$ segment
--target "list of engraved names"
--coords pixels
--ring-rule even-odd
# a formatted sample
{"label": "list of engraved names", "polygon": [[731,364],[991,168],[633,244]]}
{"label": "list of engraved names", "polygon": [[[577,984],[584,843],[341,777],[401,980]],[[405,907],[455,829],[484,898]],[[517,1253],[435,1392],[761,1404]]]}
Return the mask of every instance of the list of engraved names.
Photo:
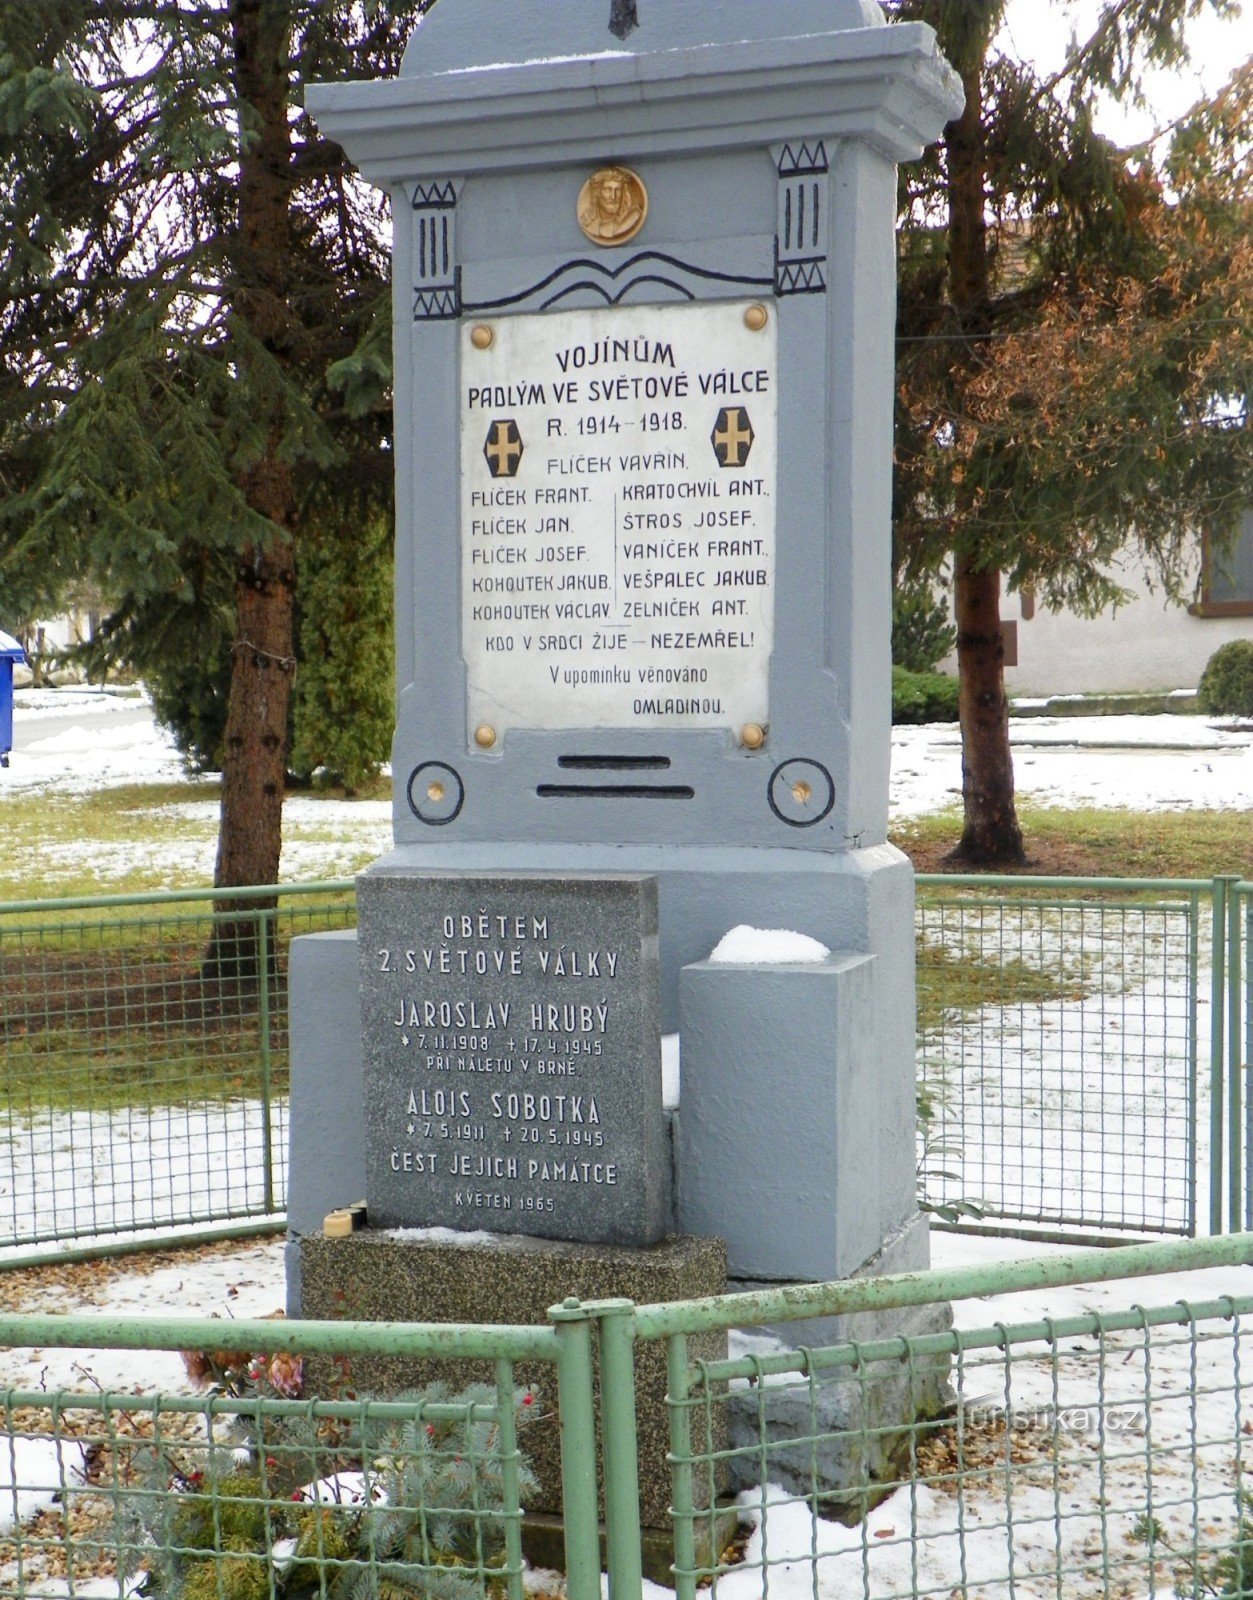
{"label": "list of engraved names", "polygon": [[654,1035],[651,1056],[640,1034],[638,943],[605,942],[558,896],[541,908],[494,896],[471,907],[423,908],[406,938],[373,945],[366,956],[369,1033],[382,1047],[387,1067],[375,1080],[376,1107],[369,1160],[382,1171],[387,1190],[411,1196],[396,1208],[405,1214],[445,1220],[454,1227],[496,1227],[565,1237],[588,1206],[638,1182],[631,1120],[638,1117],[641,1069],[660,1080]]}
{"label": "list of engraved names", "polygon": [[715,305],[618,309],[523,316],[463,325],[461,353],[462,547],[462,637],[468,672],[470,729],[515,727],[738,728],[768,721],[768,672],[773,636],[777,382],[774,308],[731,301]]}

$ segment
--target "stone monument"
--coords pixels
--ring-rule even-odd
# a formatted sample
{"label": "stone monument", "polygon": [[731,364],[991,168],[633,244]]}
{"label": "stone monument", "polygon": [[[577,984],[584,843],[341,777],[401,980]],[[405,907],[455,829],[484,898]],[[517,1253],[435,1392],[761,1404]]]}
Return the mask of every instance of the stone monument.
{"label": "stone monument", "polygon": [[[498,0],[439,0],[414,32],[398,80],[313,88],[307,105],[370,181],[390,192],[395,222],[397,724],[393,749],[395,849],[360,879],[360,933],[303,938],[293,945],[289,1302],[313,1314],[339,1276],[388,1249],[388,1307],[420,1317],[467,1315],[449,1279],[483,1280],[482,1248],[500,1249],[490,1318],[526,1320],[511,1288],[533,1271],[547,1293],[661,1299],[721,1288],[724,1256],[733,1283],[809,1280],[926,1266],[926,1228],[915,1201],[913,887],[909,863],[886,842],[890,723],[890,512],[896,162],[916,157],[961,105],[960,87],[924,25],[887,25],[873,0],[642,0],[637,27],[609,30],[605,0],[552,0],[502,11]],[[709,962],[721,937],[740,924],[807,933],[831,952],[807,966]],[[682,1095],[666,1139],[658,1029],[681,1035]],[[442,1227],[491,1232],[496,1246],[411,1238],[400,1270],[385,1230]],[[319,1238],[324,1215],[366,1196],[371,1228],[342,1242]],[[665,1481],[644,1509],[664,1522]]]}

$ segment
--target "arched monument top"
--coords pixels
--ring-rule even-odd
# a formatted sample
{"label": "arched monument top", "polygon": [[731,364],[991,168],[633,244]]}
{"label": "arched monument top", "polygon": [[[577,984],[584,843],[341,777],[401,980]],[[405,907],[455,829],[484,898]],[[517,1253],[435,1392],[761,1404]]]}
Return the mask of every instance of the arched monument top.
{"label": "arched monument top", "polygon": [[610,0],[527,0],[506,10],[501,0],[438,0],[413,33],[400,70],[403,77],[426,77],[450,72],[562,59],[646,54],[770,38],[797,37],[888,25],[876,0],[639,0],[639,25],[622,41],[609,31]]}

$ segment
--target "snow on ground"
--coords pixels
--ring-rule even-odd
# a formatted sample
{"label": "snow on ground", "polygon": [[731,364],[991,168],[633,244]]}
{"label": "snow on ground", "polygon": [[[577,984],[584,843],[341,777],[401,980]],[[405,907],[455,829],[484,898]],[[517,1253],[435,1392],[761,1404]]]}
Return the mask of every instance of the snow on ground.
{"label": "snow on ground", "polygon": [[134,693],[81,687],[16,690],[14,697],[14,748],[9,767],[0,772],[0,794],[56,789],[58,793],[86,793],[117,784],[178,782],[184,776],[181,760],[168,733],[156,727],[146,699]]}
{"label": "snow on ground", "polygon": [[[178,818],[188,835],[156,843],[140,836],[124,841],[64,841],[44,876],[74,879],[86,868],[98,876],[105,892],[109,879],[138,869],[208,884],[212,882],[216,851],[219,804],[212,780],[189,780],[170,735],[156,724],[146,698],[134,691],[70,687],[48,690],[19,690],[15,692],[14,749],[8,769],[0,769],[0,809],[6,793],[80,795],[118,786],[186,784],[187,799],[148,813]],[[287,883],[348,875],[391,847],[391,804],[386,801],[349,801],[303,795],[286,798],[280,878]],[[196,799],[197,787],[206,791],[204,799]]]}
{"label": "snow on ground", "polygon": [[[65,1248],[137,1227],[180,1227],[201,1218],[265,1213],[265,1125],[260,1102],[240,1100],[227,1103],[176,1104],[146,1112],[138,1108],[43,1114],[22,1128],[12,1124],[0,1134],[0,1227],[8,1238],[0,1247],[0,1269],[34,1239],[59,1238]],[[276,1192],[283,1193],[286,1161],[286,1105],[276,1098],[271,1110],[270,1161]]]}
{"label": "snow on ground", "polygon": [[[1016,794],[1022,799],[1053,806],[1134,806],[1136,810],[1245,809],[1253,807],[1253,729],[1222,724],[1201,716],[1164,714],[1097,717],[1016,717],[1010,723]],[[894,729],[891,795],[892,820],[925,815],[960,802],[961,794],[961,743],[956,725],[938,724]]]}
{"label": "snow on ground", "polygon": [[[1219,809],[1253,807],[1253,730],[1197,715],[1010,718],[1017,788],[1022,797],[1062,805],[1136,804],[1138,809]],[[155,726],[147,702],[134,694],[85,687],[50,690],[18,690],[15,695],[15,747],[10,769],[0,771],[0,804],[4,793],[56,788],[60,792],[83,792],[115,784],[179,782],[183,775],[180,759],[167,733]],[[893,729],[892,809],[894,817],[912,817],[945,808],[961,798],[960,737],[955,724],[941,724]],[[339,803],[289,798],[284,817],[303,821],[302,807],[311,808],[317,820],[385,824],[391,812],[385,803]],[[205,801],[203,816],[216,820],[216,801]]]}
{"label": "snow on ground", "polygon": [[[283,1242],[277,1238],[257,1243],[242,1242],[235,1248],[169,1256],[170,1264],[150,1272],[121,1270],[87,1300],[67,1295],[56,1311],[133,1319],[207,1317],[225,1322],[269,1317],[285,1307]],[[189,1379],[179,1352],[59,1348],[29,1349],[5,1351],[0,1357],[0,1389],[101,1391],[122,1394],[199,1392]],[[224,1327],[220,1347],[231,1348],[229,1326]]]}
{"label": "snow on ground", "polygon": [[17,1436],[0,1445],[0,1535],[8,1534],[19,1524],[26,1524],[54,1505],[62,1488],[85,1481],[86,1467],[82,1447],[72,1442]]}

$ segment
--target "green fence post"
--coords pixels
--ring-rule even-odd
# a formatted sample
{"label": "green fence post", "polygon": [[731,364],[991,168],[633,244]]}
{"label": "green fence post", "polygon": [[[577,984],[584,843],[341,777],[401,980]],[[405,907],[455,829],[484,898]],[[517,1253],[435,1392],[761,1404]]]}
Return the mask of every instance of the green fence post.
{"label": "green fence post", "polygon": [[600,1600],[600,1549],[596,1470],[595,1415],[590,1312],[573,1296],[548,1312],[558,1335],[557,1370],[564,1533],[568,1600]]}
{"label": "green fence post", "polygon": [[1223,1183],[1225,1083],[1224,1037],[1226,984],[1225,960],[1226,947],[1228,879],[1216,876],[1212,882],[1210,1096],[1210,1233],[1223,1233],[1224,1189]]}
{"label": "green fence post", "polygon": [[1199,1018],[1199,981],[1201,906],[1200,896],[1194,889],[1189,898],[1188,929],[1188,1092],[1187,1210],[1187,1235],[1195,1238],[1198,1232],[1200,1202],[1198,1190],[1199,1140],[1198,1106],[1199,1094]]}
{"label": "green fence post", "polygon": [[641,1600],[643,1584],[634,1359],[634,1304],[628,1299],[594,1303],[599,1335],[601,1428],[610,1600]]}
{"label": "green fence post", "polygon": [[275,1209],[275,1197],[272,1143],[272,1114],[271,1095],[272,1073],[270,1029],[271,1008],[270,1001],[270,910],[263,907],[258,910],[258,951],[259,973],[258,985],[261,1064],[261,1109],[262,1115],[264,1206],[267,1215]]}
{"label": "green fence post", "polygon": [[696,1600],[693,1475],[690,1418],[688,1406],[689,1384],[686,1334],[677,1333],[667,1336],[667,1398],[670,1409],[670,1457],[672,1480],[672,1516],[675,1556],[675,1580],[676,1600]]}
{"label": "green fence post", "polygon": [[505,1513],[504,1531],[506,1551],[507,1592],[510,1600],[523,1600],[523,1556],[521,1538],[520,1454],[517,1441],[514,1396],[515,1392],[513,1363],[508,1358],[499,1358],[496,1363],[496,1398],[501,1466],[502,1501]]}
{"label": "green fence post", "polygon": [[1244,1142],[1242,1105],[1243,1095],[1241,1016],[1242,979],[1242,947],[1240,877],[1233,874],[1228,880],[1228,915],[1226,949],[1227,1007],[1226,1024],[1229,1066],[1228,1079],[1230,1086],[1229,1129],[1230,1159],[1230,1230],[1238,1233],[1243,1226],[1245,1176],[1243,1161]]}

